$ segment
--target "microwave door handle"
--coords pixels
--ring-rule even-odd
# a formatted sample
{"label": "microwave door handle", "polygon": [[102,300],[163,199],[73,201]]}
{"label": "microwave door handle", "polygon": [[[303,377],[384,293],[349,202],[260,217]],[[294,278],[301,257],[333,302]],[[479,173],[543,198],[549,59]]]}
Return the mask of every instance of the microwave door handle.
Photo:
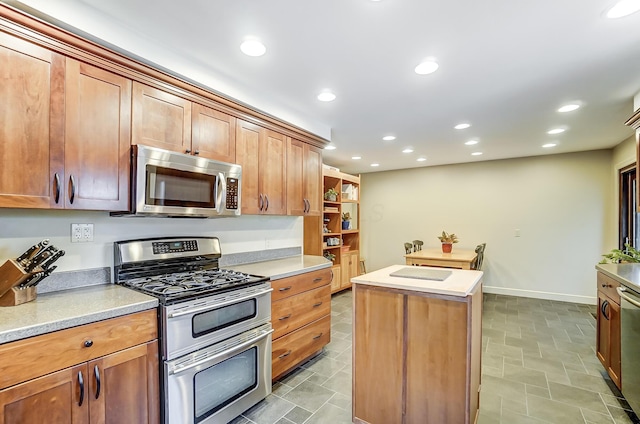
{"label": "microwave door handle", "polygon": [[271,330],[263,332],[259,335],[230,349],[220,353],[203,359],[183,367],[180,367],[169,372],[169,374],[178,374],[192,368],[198,367],[198,366],[216,361],[220,358],[226,356],[233,356],[236,352],[240,352],[247,347],[257,342],[273,333],[275,329],[271,329]]}
{"label": "microwave door handle", "polygon": [[223,173],[219,172],[218,175],[218,182],[216,190],[217,191],[216,196],[216,210],[219,214],[223,212],[222,205],[223,196],[225,196],[227,191],[226,179]]}

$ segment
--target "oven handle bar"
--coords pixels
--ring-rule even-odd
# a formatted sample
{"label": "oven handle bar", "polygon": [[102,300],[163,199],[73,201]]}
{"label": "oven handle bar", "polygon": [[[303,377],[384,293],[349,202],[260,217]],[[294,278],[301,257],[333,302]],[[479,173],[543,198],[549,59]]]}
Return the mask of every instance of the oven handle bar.
{"label": "oven handle bar", "polygon": [[169,374],[176,375],[192,368],[197,367],[206,363],[213,362],[222,357],[231,355],[236,353],[264,338],[270,335],[274,332],[274,328],[257,336],[230,349],[212,356],[208,357],[189,365],[176,369],[169,371]]}
{"label": "oven handle bar", "polygon": [[176,312],[172,312],[168,314],[168,318],[175,318],[181,316],[204,311],[216,309],[236,303],[251,299],[256,298],[269,293],[273,291],[273,287],[268,289],[257,293],[253,293],[249,295],[220,303],[210,304],[195,308],[191,308],[183,310]]}
{"label": "oven handle bar", "polygon": [[616,290],[621,297],[633,305],[639,308],[640,308],[640,302],[629,297],[629,296],[623,293],[629,291],[624,287],[617,287]]}

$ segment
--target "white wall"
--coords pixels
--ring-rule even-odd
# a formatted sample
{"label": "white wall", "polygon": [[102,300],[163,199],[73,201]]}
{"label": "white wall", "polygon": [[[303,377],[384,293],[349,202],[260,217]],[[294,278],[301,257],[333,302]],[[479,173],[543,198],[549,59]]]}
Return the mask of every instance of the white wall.
{"label": "white wall", "polygon": [[[595,303],[595,265],[616,239],[612,216],[612,150],[598,151],[412,169],[377,173],[363,174],[361,181],[362,252],[368,271],[404,262],[403,242],[422,239],[427,247],[440,247],[436,237],[443,230],[456,233],[461,240],[454,248],[474,248],[478,243],[487,242],[484,266],[484,285],[487,292],[589,303]],[[516,228],[520,230],[521,237],[514,237]]]}
{"label": "white wall", "polygon": [[[292,217],[243,216],[239,217],[210,219],[110,217],[106,212],[31,210],[22,209],[0,209],[0,265],[7,259],[14,258],[32,245],[44,238],[49,238],[52,244],[66,252],[64,256],[55,263],[59,267],[55,272],[106,267],[113,266],[113,241],[149,237],[202,235],[219,237],[223,255],[233,253],[302,246],[303,224],[302,218]],[[70,243],[70,223],[94,223],[94,242],[84,243]]]}

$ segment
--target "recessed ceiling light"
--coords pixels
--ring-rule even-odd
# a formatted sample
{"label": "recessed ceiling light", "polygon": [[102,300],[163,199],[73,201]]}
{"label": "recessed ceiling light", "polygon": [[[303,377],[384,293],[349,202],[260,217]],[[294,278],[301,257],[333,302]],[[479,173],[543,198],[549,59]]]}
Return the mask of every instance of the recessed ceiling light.
{"label": "recessed ceiling light", "polygon": [[554,143],[547,143],[541,146],[544,148],[549,148],[554,147],[558,144]]}
{"label": "recessed ceiling light", "polygon": [[369,166],[374,167],[378,167],[379,165],[379,163],[373,163]]}
{"label": "recessed ceiling light", "polygon": [[429,59],[424,61],[418,65],[414,69],[417,74],[423,75],[430,74],[436,71],[439,67],[438,63],[431,59]]}
{"label": "recessed ceiling light", "polygon": [[328,150],[334,150],[337,148],[333,145],[328,145],[323,149]]}
{"label": "recessed ceiling light", "polygon": [[469,128],[471,125],[467,123],[463,123],[456,125],[454,128],[459,130]]}
{"label": "recessed ceiling light", "polygon": [[484,153],[480,152],[474,152],[472,153],[471,154],[471,155],[476,156],[482,155]]}
{"label": "recessed ceiling light", "polygon": [[552,129],[548,131],[547,130],[547,134],[553,135],[562,133],[566,130],[562,128],[554,128],[556,129]]}
{"label": "recessed ceiling light", "polygon": [[580,107],[580,106],[581,105],[573,103],[575,104],[568,104],[564,105],[558,109],[556,110],[559,112],[563,113],[570,112],[576,110]]}
{"label": "recessed ceiling light", "polygon": [[360,160],[361,158],[361,156],[352,156],[352,158],[350,159],[355,160]]}
{"label": "recessed ceiling light", "polygon": [[426,158],[422,157],[421,157],[417,159],[418,162],[422,162],[427,160]]}
{"label": "recessed ceiling light", "polygon": [[470,140],[468,141],[463,144],[468,145],[470,145],[468,146],[478,144],[478,140]]}
{"label": "recessed ceiling light", "polygon": [[256,39],[246,39],[240,46],[241,51],[245,54],[249,56],[256,57],[264,55],[266,51],[266,46]]}
{"label": "recessed ceiling light", "polygon": [[385,141],[392,141],[396,139],[396,137],[391,135],[387,136],[384,136],[382,139]]}
{"label": "recessed ceiling light", "polygon": [[412,153],[414,150],[411,148],[406,148],[401,152],[406,153]]}
{"label": "recessed ceiling light", "polygon": [[618,18],[630,15],[640,10],[640,0],[619,0],[615,5],[608,10],[606,14],[607,18]]}
{"label": "recessed ceiling light", "polygon": [[332,101],[336,99],[336,95],[333,93],[329,91],[324,91],[317,96],[317,99],[324,102],[328,102]]}

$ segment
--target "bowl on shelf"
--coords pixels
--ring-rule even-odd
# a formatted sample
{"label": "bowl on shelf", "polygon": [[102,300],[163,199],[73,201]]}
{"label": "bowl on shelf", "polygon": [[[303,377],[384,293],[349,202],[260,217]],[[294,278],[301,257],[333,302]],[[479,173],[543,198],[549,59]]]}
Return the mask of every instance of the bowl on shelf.
{"label": "bowl on shelf", "polygon": [[348,245],[343,245],[341,248],[341,252],[346,252],[350,251],[350,246]]}

